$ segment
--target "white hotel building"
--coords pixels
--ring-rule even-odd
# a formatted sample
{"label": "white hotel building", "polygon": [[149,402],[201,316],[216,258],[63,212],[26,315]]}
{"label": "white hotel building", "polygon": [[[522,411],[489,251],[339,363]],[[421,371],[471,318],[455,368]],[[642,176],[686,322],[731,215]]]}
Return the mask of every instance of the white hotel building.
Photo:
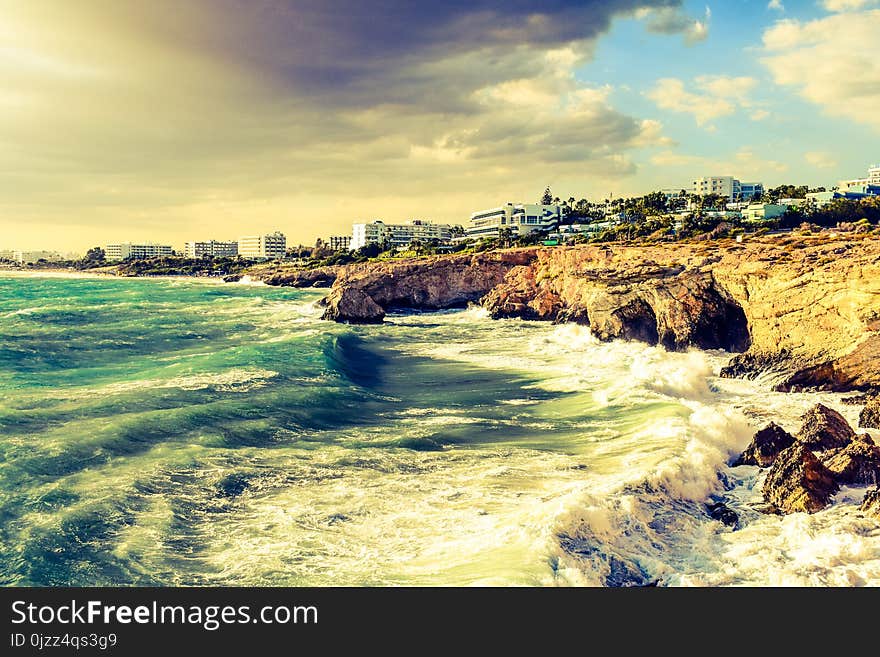
{"label": "white hotel building", "polygon": [[117,243],[113,244],[107,244],[105,248],[105,256],[107,260],[140,259],[145,259],[173,255],[173,248],[169,245],[163,245],[151,243]]}
{"label": "white hotel building", "polygon": [[523,235],[536,231],[550,231],[558,225],[562,217],[561,206],[555,205],[527,204],[518,204],[508,203],[499,207],[473,213],[470,217],[470,224],[466,230],[467,237],[476,239],[497,238],[501,229],[508,228],[512,230],[514,237]]}
{"label": "white hotel building", "polygon": [[690,193],[700,196],[706,196],[712,194],[726,197],[732,201],[751,200],[756,194],[763,194],[764,190],[763,182],[742,182],[731,176],[710,176],[692,180]]}
{"label": "white hotel building", "polygon": [[220,257],[233,257],[238,255],[238,242],[232,241],[226,241],[209,240],[205,241],[190,241],[186,242],[184,252],[186,257],[191,258],[200,258],[205,256]]}
{"label": "white hotel building", "polygon": [[268,235],[246,236],[240,237],[237,244],[238,250],[238,255],[244,258],[257,260],[274,259],[283,258],[286,254],[286,236],[277,231]]}
{"label": "white hotel building", "polygon": [[453,227],[448,224],[435,224],[429,221],[421,220],[412,220],[403,224],[386,224],[379,219],[369,223],[355,223],[352,227],[352,234],[349,246],[349,250],[356,250],[369,244],[381,244],[385,243],[396,248],[406,248],[414,241],[427,242],[433,240],[443,243],[451,240]]}

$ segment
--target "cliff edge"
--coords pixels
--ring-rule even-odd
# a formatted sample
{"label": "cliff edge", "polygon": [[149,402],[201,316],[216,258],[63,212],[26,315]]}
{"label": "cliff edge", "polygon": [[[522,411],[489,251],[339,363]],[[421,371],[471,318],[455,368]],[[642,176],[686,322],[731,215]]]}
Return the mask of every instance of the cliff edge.
{"label": "cliff edge", "polygon": [[650,245],[607,244],[576,247],[532,248],[384,263],[369,263],[342,268],[327,299],[326,319],[359,323],[381,322],[391,308],[441,309],[479,302],[496,318],[514,317],[559,322],[573,321],[590,326],[593,333],[602,340],[618,338],[640,340],[678,351],[693,347],[738,352],[722,375],[751,377],[769,369],[780,372],[779,390],[818,387],[835,390],[880,390],[880,238],[872,235],[821,232],[813,235],[781,235],[747,239],[741,244],[732,240]]}

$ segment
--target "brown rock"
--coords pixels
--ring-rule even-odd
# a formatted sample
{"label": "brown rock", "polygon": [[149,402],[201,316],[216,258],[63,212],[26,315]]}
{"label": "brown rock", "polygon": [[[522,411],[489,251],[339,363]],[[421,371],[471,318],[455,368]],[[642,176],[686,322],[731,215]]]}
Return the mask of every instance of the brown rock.
{"label": "brown rock", "polygon": [[880,236],[822,232],[814,235],[750,236],[739,245],[728,239],[704,243],[680,242],[659,245],[618,243],[572,247],[534,248],[344,266],[334,286],[357,287],[380,307],[447,308],[481,300],[494,317],[512,316],[589,324],[596,335],[604,339],[626,337],[654,342],[670,349],[721,348],[731,351],[749,350],[724,367],[723,376],[755,376],[769,369],[781,373],[780,390],[815,388],[863,392],[880,389]]}
{"label": "brown rock", "polygon": [[795,443],[795,438],[779,426],[771,422],[768,426],[757,432],[750,444],[742,454],[733,462],[732,466],[747,465],[755,465],[763,468],[771,466],[780,452],[786,449]]}
{"label": "brown rock", "polygon": [[328,299],[328,306],[321,318],[340,322],[347,321],[353,323],[382,323],[385,313],[381,306],[360,289],[351,287],[334,289]]}
{"label": "brown rock", "polygon": [[[464,255],[444,256],[388,262],[377,262],[349,265],[342,268],[327,298],[327,311],[324,318],[355,323],[369,323],[377,321],[376,317],[391,308],[436,309],[463,307],[482,298],[487,292],[500,283],[511,269],[527,264],[536,257],[534,248]],[[364,297],[368,298],[375,306],[363,303]]]}
{"label": "brown rock", "polygon": [[815,450],[825,450],[844,447],[850,443],[855,433],[842,415],[836,411],[822,404],[817,404],[802,416],[803,423],[801,429],[796,436],[799,441],[810,449]]}
{"label": "brown rock", "polygon": [[805,445],[796,443],[779,454],[769,471],[763,486],[764,498],[777,509],[784,513],[804,512],[813,513],[823,509],[838,490],[838,486],[830,473]]}
{"label": "brown rock", "polygon": [[860,413],[859,418],[859,426],[863,428],[869,428],[880,429],[880,397],[875,397],[868,400],[865,406]]}
{"label": "brown rock", "polygon": [[831,472],[838,484],[845,485],[868,485],[880,483],[880,449],[866,433],[855,437],[850,444],[843,448],[826,452],[822,456],[822,463]]}
{"label": "brown rock", "polygon": [[865,514],[874,518],[880,521],[880,486],[867,492],[860,508]]}

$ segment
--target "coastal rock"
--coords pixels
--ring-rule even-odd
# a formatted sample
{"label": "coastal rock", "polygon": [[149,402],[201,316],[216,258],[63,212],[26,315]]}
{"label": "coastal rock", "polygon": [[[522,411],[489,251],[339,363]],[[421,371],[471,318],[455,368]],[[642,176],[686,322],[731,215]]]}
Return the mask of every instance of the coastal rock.
{"label": "coastal rock", "polygon": [[731,527],[737,527],[739,520],[738,514],[722,502],[706,504],[706,508],[709,515],[712,519],[722,522],[725,525]]}
{"label": "coastal rock", "polygon": [[880,481],[880,448],[874,442],[869,435],[865,434],[856,437],[846,447],[823,453],[821,461],[834,477],[838,484],[845,485],[877,485]]}
{"label": "coastal rock", "polygon": [[743,453],[733,462],[731,466],[752,465],[764,468],[772,465],[779,453],[794,444],[795,440],[793,436],[776,424],[771,422],[770,424],[756,433],[752,441]]}
{"label": "coastal rock", "polygon": [[342,268],[327,300],[328,309],[323,318],[356,323],[370,323],[389,309],[441,309],[465,306],[482,298],[487,292],[500,283],[511,269],[527,265],[535,258],[535,249],[521,249],[459,256],[445,256],[389,262],[349,265]]}
{"label": "coastal rock", "polygon": [[384,320],[385,312],[375,301],[360,289],[351,287],[346,287],[333,290],[327,301],[327,308],[321,318],[337,321],[348,321],[352,323],[380,323]]}
{"label": "coastal rock", "polygon": [[875,397],[868,400],[865,406],[860,413],[859,418],[859,427],[866,428],[880,429],[880,397]]}
{"label": "coastal rock", "polygon": [[782,513],[808,512],[813,513],[824,508],[838,490],[838,486],[831,474],[804,444],[797,443],[780,453],[768,473],[763,486],[763,493],[766,500]]}
{"label": "coastal rock", "polygon": [[686,271],[683,266],[647,261],[610,266],[601,249],[591,248],[538,252],[536,262],[510,272],[503,282],[488,293],[482,302],[493,318],[512,317],[589,324],[594,335],[602,340],[627,339],[661,345],[672,350],[684,350],[691,347],[737,351],[747,348],[749,344],[747,321],[741,307],[716,284],[710,271]]}
{"label": "coastal rock", "polygon": [[[875,391],[880,389],[880,236],[819,231],[809,235],[751,236],[739,243],[730,239],[650,245],[611,244],[519,249],[391,262],[374,262],[342,267],[334,286],[356,287],[385,310],[393,307],[430,309],[447,308],[479,300],[493,317],[512,317],[587,324],[600,339],[629,338],[661,345],[669,349],[718,348],[738,353],[722,371],[722,376],[753,377],[769,370],[779,374],[778,390],[793,391],[814,388],[837,391]],[[360,321],[336,312],[329,315],[343,321]]]}
{"label": "coastal rock", "polygon": [[860,508],[865,514],[878,520],[880,520],[880,487],[868,491],[865,496]]}
{"label": "coastal rock", "polygon": [[802,416],[802,426],[796,437],[804,445],[813,450],[825,450],[844,447],[848,445],[856,434],[842,415],[836,411],[822,404],[817,404]]}
{"label": "coastal rock", "polygon": [[258,278],[268,285],[301,288],[323,288],[332,286],[338,276],[341,266],[330,266],[311,269],[293,269],[281,267],[261,274]]}

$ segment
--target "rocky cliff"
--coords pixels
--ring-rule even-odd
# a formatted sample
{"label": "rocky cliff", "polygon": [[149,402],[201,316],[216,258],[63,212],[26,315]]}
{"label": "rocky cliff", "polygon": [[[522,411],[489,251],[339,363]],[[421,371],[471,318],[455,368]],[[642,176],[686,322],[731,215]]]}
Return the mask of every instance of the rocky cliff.
{"label": "rocky cliff", "polygon": [[325,302],[327,307],[323,318],[358,323],[374,323],[382,321],[387,310],[397,308],[440,309],[464,306],[468,303],[478,301],[496,286],[501,284],[512,268],[525,265],[534,260],[535,251],[512,250],[461,256],[442,256],[418,260],[350,265],[342,270]]}
{"label": "rocky cliff", "polygon": [[352,266],[341,269],[327,300],[326,318],[338,321],[380,322],[389,308],[446,308],[479,300],[495,318],[510,317],[588,324],[599,339],[637,339],[678,351],[692,347],[717,348],[740,353],[723,372],[728,376],[752,376],[770,368],[784,373],[778,388],[821,387],[835,390],[880,389],[880,240],[877,236],[822,232],[814,235],[750,237],[740,244],[730,240],[693,243],[646,245],[609,245],[526,249]]}

